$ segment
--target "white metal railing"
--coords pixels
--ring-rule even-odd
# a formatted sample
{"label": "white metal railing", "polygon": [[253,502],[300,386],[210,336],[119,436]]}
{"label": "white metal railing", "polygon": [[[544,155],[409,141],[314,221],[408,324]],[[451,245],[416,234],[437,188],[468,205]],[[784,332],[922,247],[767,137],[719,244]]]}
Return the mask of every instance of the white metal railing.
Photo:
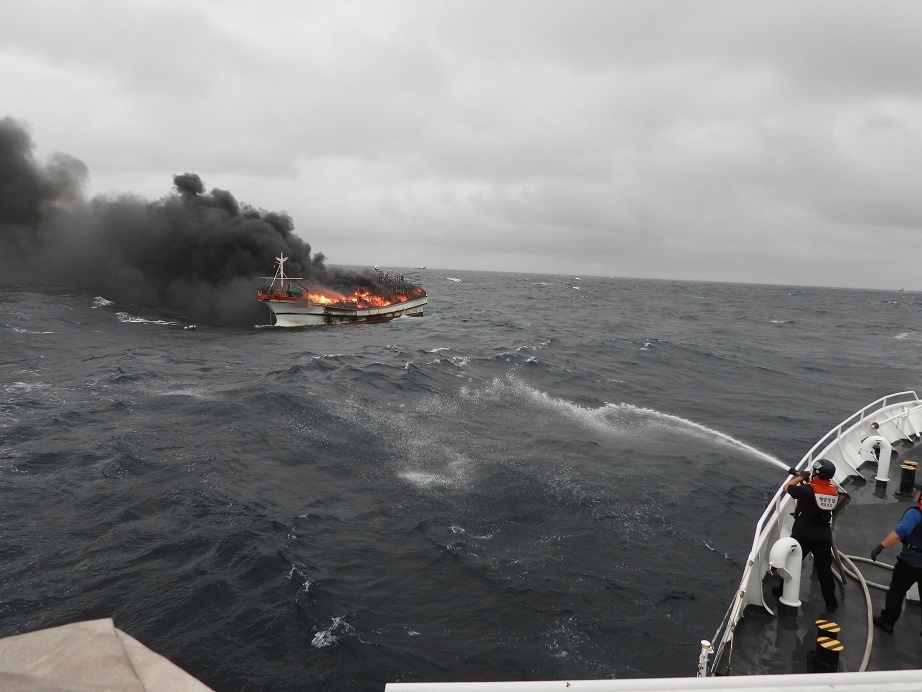
{"label": "white metal railing", "polygon": [[731,692],[791,690],[806,692],[918,692],[920,683],[918,670],[739,676],[700,678],[657,678],[635,679],[537,681],[444,683],[386,683],[385,692],[676,692],[686,691]]}

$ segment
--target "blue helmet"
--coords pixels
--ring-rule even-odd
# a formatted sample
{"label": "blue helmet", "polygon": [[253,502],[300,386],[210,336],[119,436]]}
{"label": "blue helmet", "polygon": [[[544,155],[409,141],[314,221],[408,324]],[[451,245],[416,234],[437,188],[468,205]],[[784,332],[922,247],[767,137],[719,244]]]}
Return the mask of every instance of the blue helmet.
{"label": "blue helmet", "polygon": [[832,479],[836,472],[836,468],[832,461],[823,458],[814,460],[811,467],[813,474],[821,478],[828,480]]}

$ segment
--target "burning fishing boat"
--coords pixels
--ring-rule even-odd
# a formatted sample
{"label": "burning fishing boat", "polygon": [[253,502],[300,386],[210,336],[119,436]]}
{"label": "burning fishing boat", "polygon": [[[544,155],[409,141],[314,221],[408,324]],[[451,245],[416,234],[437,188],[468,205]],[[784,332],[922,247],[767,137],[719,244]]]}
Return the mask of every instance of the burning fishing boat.
{"label": "burning fishing boat", "polygon": [[276,259],[278,267],[274,277],[262,277],[263,284],[258,288],[257,299],[268,307],[276,326],[285,327],[316,326],[329,324],[383,322],[403,315],[423,316],[423,308],[428,302],[427,292],[419,285],[418,276],[410,277],[385,271],[375,266],[377,289],[357,288],[349,295],[326,288],[309,287],[302,284],[303,278],[285,276],[284,263],[288,258],[281,255]]}

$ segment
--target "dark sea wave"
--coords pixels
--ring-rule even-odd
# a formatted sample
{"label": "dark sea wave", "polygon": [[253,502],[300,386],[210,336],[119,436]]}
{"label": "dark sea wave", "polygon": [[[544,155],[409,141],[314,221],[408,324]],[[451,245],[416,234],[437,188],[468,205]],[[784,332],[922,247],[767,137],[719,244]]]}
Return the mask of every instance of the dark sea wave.
{"label": "dark sea wave", "polygon": [[753,526],[787,467],[842,418],[885,393],[921,388],[922,301],[913,293],[438,271],[424,277],[430,300],[426,316],[377,325],[292,329],[216,327],[200,322],[192,333],[178,317],[44,286],[0,286],[0,556],[0,636],[103,616],[218,690],[382,690],[386,681],[499,680],[692,675],[700,644],[719,624],[748,552]]}

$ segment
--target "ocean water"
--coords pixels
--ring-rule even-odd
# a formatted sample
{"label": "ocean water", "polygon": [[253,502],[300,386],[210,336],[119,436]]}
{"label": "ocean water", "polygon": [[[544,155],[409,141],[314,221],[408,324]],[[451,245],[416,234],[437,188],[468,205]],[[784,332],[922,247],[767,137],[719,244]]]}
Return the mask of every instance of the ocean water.
{"label": "ocean water", "polygon": [[201,322],[193,333],[178,316],[40,285],[0,284],[0,636],[102,616],[217,690],[382,690],[388,681],[521,680],[694,675],[700,640],[714,634],[737,584],[757,519],[785,473],[821,435],[858,408],[890,392],[922,388],[922,297],[917,293],[453,271],[424,271],[430,302],[425,316],[380,324],[296,329],[220,327]]}

